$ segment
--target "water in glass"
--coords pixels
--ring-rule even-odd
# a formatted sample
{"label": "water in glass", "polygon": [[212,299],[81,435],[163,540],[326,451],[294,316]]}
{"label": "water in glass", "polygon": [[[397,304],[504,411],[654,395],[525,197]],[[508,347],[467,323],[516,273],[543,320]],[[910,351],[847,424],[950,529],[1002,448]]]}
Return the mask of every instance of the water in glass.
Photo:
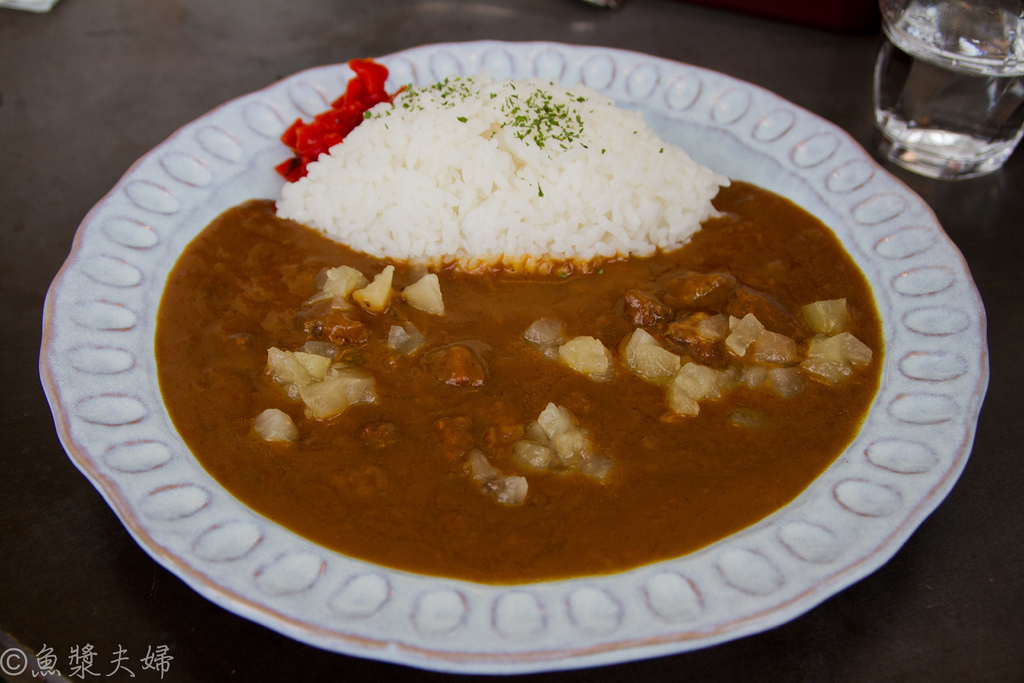
{"label": "water in glass", "polygon": [[1024,131],[1024,41],[1021,2],[1002,0],[882,0],[884,30],[889,40],[879,53],[875,77],[875,119],[884,137],[883,152],[894,162],[924,175],[945,178],[966,178],[998,170],[1014,150]]}

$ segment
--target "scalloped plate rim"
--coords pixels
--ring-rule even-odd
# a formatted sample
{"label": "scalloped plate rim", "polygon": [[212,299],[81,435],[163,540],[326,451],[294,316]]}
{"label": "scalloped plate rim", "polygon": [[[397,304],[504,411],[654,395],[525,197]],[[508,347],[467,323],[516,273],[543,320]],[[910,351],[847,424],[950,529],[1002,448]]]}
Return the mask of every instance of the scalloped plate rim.
{"label": "scalloped plate rim", "polygon": [[[699,631],[671,626],[621,639],[574,633],[564,625],[561,639],[569,644],[551,649],[539,642],[533,647],[515,649],[516,642],[492,637],[494,647],[457,650],[432,646],[430,638],[413,642],[368,635],[357,625],[334,629],[285,614],[272,600],[261,601],[237,592],[221,578],[209,576],[161,541],[164,529],[147,527],[137,507],[123,497],[120,485],[104,472],[101,453],[75,436],[70,406],[61,393],[70,386],[63,357],[56,357],[55,338],[70,324],[64,317],[63,286],[80,269],[86,240],[98,241],[99,227],[89,228],[143,168],[182,141],[185,135],[230,109],[281,94],[287,85],[320,75],[345,73],[345,64],[313,67],[223,104],[178,130],[135,163],[83,219],[68,257],[48,290],[44,310],[40,375],[61,441],[73,462],[110,505],[135,540],[151,556],[203,596],[233,612],[309,644],[348,654],[446,672],[520,673],[580,668],[677,653],[701,648],[756,633],[791,620],[870,573],[889,560],[924,519],[941,503],[960,475],[968,457],[988,379],[985,313],[962,256],[942,230],[930,209],[911,190],[881,168],[845,131],[764,89],[714,71],[632,51],[544,42],[512,43],[494,41],[424,45],[379,58],[387,63],[409,60],[421,66],[437,53],[456,54],[469,63],[492,51],[503,51],[525,61],[531,53],[548,51],[580,61],[587,55],[607,55],[615,66],[638,61],[729,85],[788,109],[797,118],[837,137],[837,148],[854,154],[853,161],[867,162],[871,170],[868,181],[879,177],[888,192],[905,197],[926,215],[924,228],[938,233],[939,250],[946,250],[939,264],[966,278],[963,297],[971,324],[966,332],[977,345],[977,355],[967,354],[973,387],[971,398],[954,417],[963,421],[963,437],[935,485],[901,516],[871,553],[826,574],[784,603],[759,610],[739,609],[732,619]],[[610,576],[525,585],[521,588],[563,597],[576,586],[622,586],[625,591],[636,590],[645,575],[676,570],[678,565],[718,555],[731,543],[741,550],[749,545],[757,549],[756,535],[779,524],[787,510],[808,505],[806,491],[794,503],[742,532],[691,555]],[[384,568],[378,572],[427,593],[423,586],[453,587],[481,602],[494,603],[511,589],[413,575]],[[889,375],[898,359],[887,353],[884,382],[904,380]],[[897,320],[885,319],[886,332],[906,336]],[[564,618],[556,599],[548,597],[553,618]],[[742,144],[734,127],[722,126],[722,131]],[[785,159],[771,158],[774,164],[785,168]],[[877,398],[871,414],[884,408]],[[865,440],[862,433],[847,452]],[[312,545],[297,538],[300,547]],[[323,552],[332,561],[336,553]],[[683,121],[678,126],[700,125]],[[264,526],[276,527],[259,518]],[[630,610],[643,609],[630,603]]]}

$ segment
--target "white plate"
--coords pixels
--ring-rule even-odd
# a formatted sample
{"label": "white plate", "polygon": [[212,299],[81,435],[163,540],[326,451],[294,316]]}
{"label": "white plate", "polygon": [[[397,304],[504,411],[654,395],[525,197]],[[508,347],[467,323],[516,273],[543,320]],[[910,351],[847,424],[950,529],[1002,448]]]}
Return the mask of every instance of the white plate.
{"label": "white plate", "polygon": [[276,198],[281,182],[271,168],[290,155],[277,137],[295,117],[311,117],[342,92],[351,72],[342,64],[310,70],[228,103],[186,126],[135,164],[81,224],[71,254],[49,291],[45,309],[41,375],[65,449],[149,554],[204,596],[225,608],[306,643],[330,650],[440,671],[505,673],[577,668],[693,650],[768,629],[805,612],[886,562],[950,490],[966,463],[988,378],[984,309],[963,260],[923,201],[879,167],[844,131],[762,89],[711,71],[636,53],[544,43],[475,42],[421,47],[378,59],[390,69],[389,89],[410,82],[420,85],[487,66],[497,77],[558,77],[567,84],[582,82],[643,113],[658,133],[716,170],[787,196],[831,226],[870,281],[883,319],[887,350],[880,391],[859,435],[839,459],[792,503],[766,520],[697,553],[611,576],[501,587],[408,574],[358,561],[324,549],[263,518],[233,499],[199,466],[177,434],[161,402],[154,359],[154,322],[165,279],[182,249],[216,214],[249,198]]}

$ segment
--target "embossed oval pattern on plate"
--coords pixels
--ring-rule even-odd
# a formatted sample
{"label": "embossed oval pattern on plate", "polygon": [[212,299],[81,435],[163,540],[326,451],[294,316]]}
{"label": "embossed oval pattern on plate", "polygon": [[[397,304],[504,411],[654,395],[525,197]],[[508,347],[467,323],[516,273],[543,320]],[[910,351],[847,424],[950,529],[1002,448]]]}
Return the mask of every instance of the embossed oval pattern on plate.
{"label": "embossed oval pattern on plate", "polygon": [[819,133],[804,140],[795,145],[790,153],[790,157],[795,165],[805,168],[811,168],[819,165],[833,156],[838,148],[840,143],[836,135],[829,133]]}
{"label": "embossed oval pattern on plate", "polygon": [[254,577],[256,585],[265,593],[272,596],[286,596],[302,593],[312,588],[322,575],[325,569],[325,563],[320,555],[309,551],[298,551],[281,555],[259,568]]}
{"label": "embossed oval pattern on plate", "polygon": [[660,77],[660,72],[654,64],[650,63],[645,63],[636,66],[630,69],[626,76],[626,89],[630,97],[639,100],[645,99],[650,96],[658,86]]}
{"label": "embossed oval pattern on plate", "polygon": [[147,416],[147,410],[145,405],[138,397],[122,394],[100,394],[82,399],[76,406],[75,416],[91,424],[111,427],[135,424]]}
{"label": "embossed oval pattern on plate", "polygon": [[854,220],[863,225],[877,225],[894,219],[905,211],[908,205],[906,198],[902,195],[892,192],[885,192],[866,199],[854,206],[851,213]]}
{"label": "embossed oval pattern on plate", "polygon": [[507,50],[501,49],[488,50],[483,56],[482,66],[489,71],[492,77],[496,79],[500,79],[509,78],[514,73],[515,65],[515,60]]}
{"label": "embossed oval pattern on plate", "polygon": [[190,186],[203,187],[211,183],[213,176],[208,164],[204,160],[189,154],[178,152],[165,155],[160,160],[160,164],[169,175],[180,182]]}
{"label": "embossed oval pattern on plate", "polygon": [[140,509],[143,515],[150,519],[160,521],[174,521],[183,519],[194,515],[209,505],[211,498],[209,492],[197,485],[188,483],[168,485],[150,491],[140,502]]}
{"label": "embossed oval pattern on plate", "polygon": [[433,81],[440,81],[453,76],[460,75],[465,73],[461,62],[455,55],[447,51],[440,51],[429,58],[429,66]]}
{"label": "embossed oval pattern on plate", "polygon": [[583,631],[606,634],[615,631],[620,626],[623,615],[623,610],[620,601],[605,590],[592,586],[583,586],[572,591],[566,598],[567,613],[572,624],[578,629]]}
{"label": "embossed oval pattern on plate", "polygon": [[683,622],[697,618],[704,608],[703,598],[693,581],[677,572],[664,571],[655,574],[648,578],[644,586],[644,591],[648,608],[661,618],[671,622]]}
{"label": "embossed oval pattern on plate", "polygon": [[748,90],[736,88],[730,88],[713,97],[711,108],[711,117],[715,122],[728,125],[737,122],[747,114],[751,105],[751,96]]}
{"label": "embossed oval pattern on plate", "polygon": [[825,185],[830,191],[840,194],[852,192],[866,185],[875,174],[876,168],[871,162],[862,159],[844,163],[832,171],[825,179]]}
{"label": "embossed oval pattern on plate", "polygon": [[970,327],[972,322],[965,311],[942,306],[911,309],[904,314],[902,320],[907,329],[927,336],[948,336],[966,332]]}
{"label": "embossed oval pattern on plate", "polygon": [[778,529],[778,537],[782,545],[796,557],[806,562],[824,564],[834,561],[842,553],[842,545],[838,537],[830,530],[820,525],[804,521],[793,521],[785,524]]}
{"label": "embossed oval pattern on plate", "polygon": [[924,266],[903,272],[892,280],[892,286],[895,291],[905,296],[912,297],[924,297],[942,292],[953,286],[956,281],[956,276],[951,269],[944,266]]}
{"label": "embossed oval pattern on plate", "polygon": [[174,193],[164,186],[146,180],[136,180],[128,183],[123,190],[131,202],[140,209],[157,214],[170,215],[177,213],[180,208],[180,200]]}
{"label": "embossed oval pattern on plate", "polygon": [[415,604],[411,619],[417,630],[424,634],[434,636],[441,636],[449,634],[464,626],[469,610],[469,603],[465,595],[458,591],[450,589],[441,589],[428,592],[419,596]]}
{"label": "embossed oval pattern on plate", "polygon": [[232,521],[209,527],[196,538],[192,545],[193,552],[200,558],[213,562],[227,562],[241,559],[250,553],[263,540],[263,533],[257,525],[247,521]]}
{"label": "embossed oval pattern on plate", "polygon": [[102,229],[105,235],[115,243],[128,247],[139,249],[147,249],[157,245],[160,239],[155,231],[147,224],[127,218],[110,218],[104,222]]}
{"label": "embossed oval pattern on plate", "polygon": [[874,248],[877,253],[887,259],[904,259],[923,253],[934,245],[940,239],[933,231],[921,226],[912,226],[897,231],[877,241]]}
{"label": "embossed oval pattern on plate", "polygon": [[866,458],[874,465],[883,469],[902,474],[921,474],[929,472],[939,464],[939,457],[933,449],[925,444],[918,442],[899,439],[889,439],[873,442],[865,451]]}
{"label": "embossed oval pattern on plate", "polygon": [[143,276],[138,269],[120,258],[109,256],[96,256],[83,262],[83,271],[86,276],[100,284],[121,288],[133,287],[140,284]]}
{"label": "embossed oval pattern on plate", "polygon": [[348,578],[329,600],[328,607],[335,614],[346,619],[355,620],[367,619],[377,614],[391,598],[392,588],[386,577],[376,573],[362,573]]}
{"label": "embossed oval pattern on plate", "polygon": [[899,367],[902,373],[912,379],[937,382],[948,381],[962,376],[967,373],[969,367],[966,359],[960,353],[940,351],[933,352],[927,351],[914,351],[904,356],[900,361]]}
{"label": "embossed oval pattern on plate", "polygon": [[142,439],[144,440],[128,441],[112,445],[104,453],[103,460],[108,466],[116,470],[127,473],[137,473],[148,472],[160,467],[170,461],[173,456],[171,449],[164,442]]}
{"label": "embossed oval pattern on plate", "polygon": [[922,393],[907,393],[896,397],[888,406],[891,415],[901,421],[909,424],[924,425],[935,425],[950,421],[960,412],[959,406],[953,398],[942,394]]}
{"label": "embossed oval pattern on plate", "polygon": [[744,593],[757,596],[764,596],[775,592],[785,584],[785,578],[781,571],[761,552],[745,548],[737,548],[725,551],[719,556],[716,566],[726,584]]}
{"label": "embossed oval pattern on plate", "polygon": [[72,367],[82,372],[101,375],[117,374],[131,369],[134,365],[134,356],[123,348],[98,346],[81,346],[69,350],[69,356]]}
{"label": "embossed oval pattern on plate", "polygon": [[266,138],[278,140],[284,128],[284,121],[278,111],[270,105],[260,102],[252,102],[245,106],[243,112],[243,118],[246,125],[253,131]]}
{"label": "embossed oval pattern on plate", "polygon": [[215,157],[228,162],[235,162],[241,159],[243,152],[243,148],[237,139],[229,133],[217,127],[211,126],[202,126],[196,132],[196,139],[201,147]]}
{"label": "embossed oval pattern on plate", "polygon": [[588,59],[583,65],[581,69],[581,80],[583,84],[597,91],[602,91],[608,88],[612,83],[616,76],[616,66],[614,61],[607,55],[596,55]]}
{"label": "embossed oval pattern on plate", "polygon": [[542,603],[536,596],[528,592],[520,590],[513,590],[499,596],[494,602],[492,610],[492,623],[495,631],[504,637],[512,639],[533,637],[543,632],[547,624],[546,612]]}
{"label": "embossed oval pattern on plate", "polygon": [[122,331],[132,329],[136,323],[136,317],[134,312],[124,305],[110,301],[102,300],[79,302],[70,312],[71,319],[80,326],[100,331]]}
{"label": "embossed oval pattern on plate", "polygon": [[890,486],[875,483],[861,479],[847,479],[837,483],[833,488],[834,497],[841,506],[858,515],[866,517],[886,517],[895,513],[902,506],[902,497],[898,490]]}
{"label": "embossed oval pattern on plate", "polygon": [[[409,60],[401,58],[394,58],[388,61],[389,77],[387,82],[389,91],[395,90],[403,85],[411,84],[422,85],[426,79],[426,75],[422,73],[426,71],[425,65],[421,65],[421,69],[414,66]],[[341,77],[338,82],[345,82],[345,78]],[[349,71],[346,65],[345,70]]]}
{"label": "embossed oval pattern on plate", "polygon": [[327,97],[322,90],[309,82],[304,81],[294,84],[288,91],[289,100],[307,119],[311,119],[328,108],[333,98]]}
{"label": "embossed oval pattern on plate", "polygon": [[797,121],[793,112],[788,109],[775,109],[763,115],[759,118],[752,131],[752,137],[756,140],[763,142],[771,142],[780,138],[789,132]]}
{"label": "embossed oval pattern on plate", "polygon": [[672,78],[665,89],[665,101],[670,110],[683,111],[692,107],[700,96],[703,88],[701,80],[698,75],[684,72],[683,74]]}
{"label": "embossed oval pattern on plate", "polygon": [[555,50],[543,50],[534,57],[532,64],[533,74],[538,78],[547,80],[551,79],[556,80],[561,80],[566,70],[566,61],[561,51]]}

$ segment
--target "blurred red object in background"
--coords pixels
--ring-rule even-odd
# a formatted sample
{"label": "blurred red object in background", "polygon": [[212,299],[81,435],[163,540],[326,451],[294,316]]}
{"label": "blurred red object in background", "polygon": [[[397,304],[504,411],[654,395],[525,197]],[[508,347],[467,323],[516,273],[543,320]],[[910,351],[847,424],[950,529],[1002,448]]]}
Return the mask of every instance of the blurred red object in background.
{"label": "blurred red object in background", "polygon": [[868,32],[880,29],[880,13],[876,0],[686,0],[687,2],[779,20],[792,23],[843,32]]}

